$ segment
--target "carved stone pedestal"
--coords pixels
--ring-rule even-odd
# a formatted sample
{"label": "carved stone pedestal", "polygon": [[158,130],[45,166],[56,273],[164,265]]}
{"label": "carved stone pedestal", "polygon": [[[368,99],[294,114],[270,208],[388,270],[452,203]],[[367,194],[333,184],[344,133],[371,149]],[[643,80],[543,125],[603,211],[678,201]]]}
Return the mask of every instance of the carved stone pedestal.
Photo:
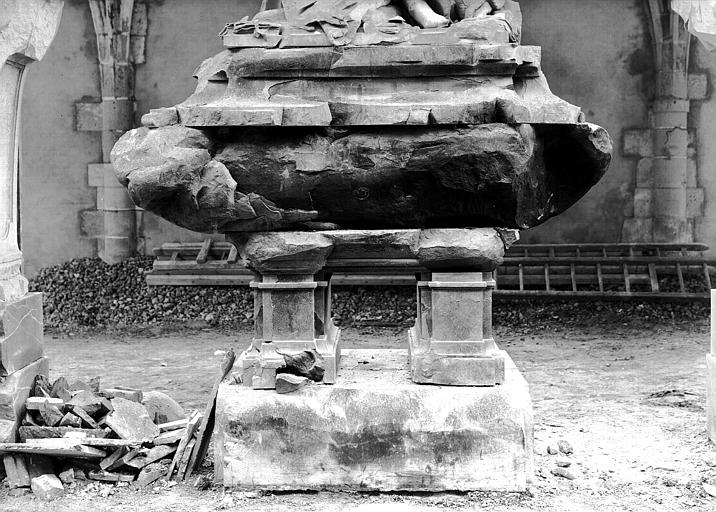
{"label": "carved stone pedestal", "polygon": [[251,346],[241,354],[235,365],[243,384],[256,389],[275,389],[276,372],[285,365],[284,355],[294,355],[304,351],[314,351],[321,358],[325,371],[323,382],[327,384],[335,383],[340,355],[339,340],[341,331],[332,323],[330,315],[331,307],[330,275],[321,271],[332,248],[331,244],[318,233],[262,233],[248,237],[237,236],[235,240],[242,255],[256,272],[256,278],[251,284],[254,294],[254,336]]}
{"label": "carved stone pedestal", "polygon": [[412,383],[406,370],[404,350],[344,350],[339,379],[334,386],[309,385],[287,395],[268,390],[258,391],[226,382],[218,390],[215,435],[215,468],[217,481],[227,487],[274,490],[413,491],[524,491],[533,474],[533,417],[528,385],[510,359],[506,357],[504,385],[487,387],[468,387],[427,386]]}
{"label": "carved stone pedestal", "polygon": [[504,383],[506,354],[496,347],[492,334],[492,292],[496,284],[490,272],[459,272],[453,273],[437,272],[424,274],[418,284],[418,315],[415,327],[409,331],[409,361],[412,380],[417,383],[469,386],[491,386]]}

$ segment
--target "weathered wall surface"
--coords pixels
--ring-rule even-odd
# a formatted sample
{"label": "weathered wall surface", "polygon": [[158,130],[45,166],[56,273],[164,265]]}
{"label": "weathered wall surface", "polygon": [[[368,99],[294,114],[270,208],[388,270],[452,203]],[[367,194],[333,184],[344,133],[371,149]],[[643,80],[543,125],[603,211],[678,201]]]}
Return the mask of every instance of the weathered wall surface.
{"label": "weathered wall surface", "polygon": [[[622,157],[622,131],[647,125],[653,65],[647,20],[642,0],[522,0],[525,16],[524,43],[543,46],[543,65],[554,93],[583,107],[590,120],[607,128],[615,140],[614,160],[608,175],[579,203],[564,214],[523,236],[526,242],[552,242],[619,241],[623,220],[633,205],[635,159]],[[21,203],[22,241],[28,275],[32,275],[42,266],[59,263],[74,257],[95,256],[95,244],[81,232],[80,211],[95,208],[96,189],[87,186],[87,164],[100,161],[100,135],[74,130],[74,104],[85,97],[99,97],[99,82],[94,34],[86,0],[68,0],[60,31],[46,59],[30,69],[23,108],[23,141],[21,165]],[[222,50],[218,34],[224,23],[255,12],[261,0],[212,0],[198,3],[192,0],[149,0],[149,26],[146,44],[146,63],[137,67],[136,91],[138,116],[152,108],[171,105],[183,100],[195,89],[191,72],[204,59]],[[199,239],[203,237],[177,228],[149,214],[138,215],[140,242],[146,253],[164,241]],[[699,123],[699,140],[716,131],[716,101],[702,102],[693,116]],[[709,163],[716,161],[716,147],[708,148],[702,143],[699,155],[701,176],[712,195],[716,195],[716,173],[708,173]],[[700,239],[716,247],[716,222],[701,221],[698,230]],[[699,68],[716,67],[716,58],[698,50]],[[706,218],[716,219],[716,201],[707,202]]]}
{"label": "weathered wall surface", "polygon": [[622,131],[626,128],[647,124],[650,80],[653,62],[647,16],[643,0],[540,0],[521,2],[524,16],[523,44],[542,45],[543,67],[553,92],[564,99],[582,107],[588,120],[606,128],[614,140],[614,155],[610,169],[604,178],[580,201],[566,212],[538,227],[523,234],[522,240],[528,243],[619,242],[624,216],[632,206],[632,195],[634,187],[634,160],[622,156]]}
{"label": "weathered wall surface", "polygon": [[713,86],[713,79],[716,75],[716,54],[710,52],[699,42],[693,40],[692,44],[691,71],[703,73],[709,76],[711,82],[706,100],[699,102],[692,102],[689,123],[690,128],[694,129],[697,166],[698,171],[695,186],[701,187],[704,191],[703,214],[700,219],[696,219],[694,228],[696,240],[710,246],[712,255],[716,250],[716,144],[712,143],[716,135],[716,95],[712,94]]}

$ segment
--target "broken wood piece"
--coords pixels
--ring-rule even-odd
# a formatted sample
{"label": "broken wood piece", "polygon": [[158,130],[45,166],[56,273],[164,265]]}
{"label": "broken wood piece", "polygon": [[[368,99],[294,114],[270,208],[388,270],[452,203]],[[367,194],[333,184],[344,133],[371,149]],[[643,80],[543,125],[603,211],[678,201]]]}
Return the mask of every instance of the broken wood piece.
{"label": "broken wood piece", "polygon": [[276,375],[276,380],[275,389],[278,394],[285,394],[293,392],[305,386],[311,381],[306,377],[283,373],[281,373]]}
{"label": "broken wood piece", "polygon": [[82,423],[88,426],[93,429],[99,429],[99,424],[88,414],[80,407],[73,407],[72,412],[79,417],[82,421]]}
{"label": "broken wood piece", "polygon": [[71,412],[67,412],[60,421],[59,426],[61,427],[63,426],[75,428],[80,428],[82,424],[82,420],[75,414]]}
{"label": "broken wood piece", "polygon": [[161,445],[155,447],[127,462],[126,465],[137,469],[142,469],[148,465],[158,461],[176,452],[177,446]]}
{"label": "broken wood piece", "polygon": [[100,470],[93,470],[89,471],[87,475],[89,479],[100,481],[111,482],[132,482],[135,478],[133,474],[114,472],[111,473],[106,471]]}
{"label": "broken wood piece", "polygon": [[140,440],[132,440],[103,438],[96,438],[88,437],[80,433],[69,432],[62,438],[67,439],[71,439],[85,446],[90,446],[100,448],[115,448],[125,446],[131,447],[134,446],[140,446],[143,442]]}
{"label": "broken wood piece", "polygon": [[153,441],[159,434],[159,430],[156,424],[154,424],[150,418],[146,408],[141,404],[122,398],[115,398],[110,401],[114,410],[106,417],[105,422],[119,437],[126,439],[140,439],[149,441]]}
{"label": "broken wood piece", "polygon": [[177,472],[177,481],[183,481],[190,476],[188,467],[197,445],[199,441],[198,437],[191,440],[187,446],[181,458]]}
{"label": "broken wood piece", "polygon": [[11,489],[21,487],[30,487],[30,478],[23,456],[14,454],[5,454],[3,457],[3,462],[6,474],[6,480]]}
{"label": "broken wood piece", "polygon": [[144,487],[158,480],[167,474],[167,465],[160,462],[155,462],[144,467],[139,474],[134,484],[137,487]]}
{"label": "broken wood piece", "polygon": [[174,457],[167,473],[167,478],[171,479],[172,475],[179,465],[181,459],[196,431],[201,420],[201,414],[195,410],[190,416],[183,437],[180,442]]}
{"label": "broken wood piece", "polygon": [[121,466],[123,463],[116,466],[115,465],[121,458],[129,452],[129,448],[125,446],[126,447],[120,447],[118,448],[99,463],[100,468],[105,471],[108,471],[117,467]]}
{"label": "broken wood piece", "polygon": [[158,427],[161,433],[169,431],[181,429],[186,427],[190,419],[186,418],[166,423],[159,424]]}
{"label": "broken wood piece", "polygon": [[159,435],[154,439],[153,443],[156,445],[167,445],[176,443],[180,441],[184,435],[185,432],[184,429],[179,429],[165,432]]}
{"label": "broken wood piece", "polygon": [[108,399],[119,398],[123,398],[134,402],[141,403],[143,398],[143,392],[139,389],[120,387],[122,386],[118,386],[113,388],[106,388],[100,392],[100,395]]}
{"label": "broken wood piece", "polygon": [[216,400],[220,384],[226,377],[234,366],[236,355],[232,347],[227,352],[222,361],[220,369],[220,374],[217,378],[209,398],[197,436],[197,441],[192,448],[190,458],[186,469],[186,473],[182,472],[179,478],[183,480],[190,477],[192,473],[202,462],[208,449],[214,427],[216,407]]}
{"label": "broken wood piece", "polygon": [[[112,471],[123,466],[132,460],[139,455],[140,455],[142,448],[138,447],[132,448],[128,448],[125,447],[117,449],[123,453],[112,461],[108,461],[103,469],[108,471]],[[102,467],[101,463],[99,467]]]}
{"label": "broken wood piece", "polygon": [[65,404],[64,400],[58,398],[44,397],[29,397],[25,403],[27,410],[32,411],[40,411],[45,404],[48,404],[56,407],[57,408],[62,408]]}
{"label": "broken wood piece", "polygon": [[42,446],[23,443],[0,443],[0,453],[30,454],[45,455],[51,457],[59,457],[85,459],[103,459],[106,455],[104,451],[95,448],[74,444],[65,444],[53,446]]}
{"label": "broken wood piece", "polygon": [[87,438],[103,438],[107,436],[107,432],[100,429],[76,429],[68,427],[27,426],[22,426],[19,430],[20,441],[24,442],[30,439],[55,438],[62,438],[68,433],[84,434]]}

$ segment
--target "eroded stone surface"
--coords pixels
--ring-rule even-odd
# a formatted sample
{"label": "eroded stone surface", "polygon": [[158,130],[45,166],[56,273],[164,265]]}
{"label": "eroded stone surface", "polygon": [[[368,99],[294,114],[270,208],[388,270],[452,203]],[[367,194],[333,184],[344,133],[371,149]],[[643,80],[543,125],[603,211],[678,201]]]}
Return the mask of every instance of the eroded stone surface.
{"label": "eroded stone surface", "polygon": [[177,126],[134,130],[122,137],[111,153],[116,172],[137,205],[188,229],[206,232],[251,231],[299,229],[313,222],[325,222],[349,229],[372,229],[429,227],[500,226],[523,229],[534,226],[567,209],[601,178],[610,161],[611,141],[605,130],[589,124],[539,127],[491,124],[462,128],[398,128],[344,132],[255,129],[232,132],[220,140],[213,140],[203,131]]}
{"label": "eroded stone surface", "polygon": [[308,386],[287,394],[252,390],[242,386],[223,384],[218,394],[215,466],[218,478],[224,485],[279,490],[323,489],[440,491],[445,490],[486,490],[523,491],[532,471],[532,412],[527,384],[509,360],[505,385],[488,388],[456,388],[416,385],[409,381],[404,350],[350,350],[344,352],[339,379],[334,386]]}
{"label": "eroded stone surface", "polygon": [[47,376],[49,372],[49,360],[43,357],[19,370],[8,375],[0,384],[0,442],[12,442],[16,440],[17,432],[20,422],[20,414],[24,409],[25,400],[29,397],[36,375],[43,375]]}
{"label": "eroded stone surface", "polygon": [[30,293],[17,300],[0,302],[0,320],[2,324],[2,330],[0,334],[0,377],[17,371],[37,360],[43,355],[42,293]]}

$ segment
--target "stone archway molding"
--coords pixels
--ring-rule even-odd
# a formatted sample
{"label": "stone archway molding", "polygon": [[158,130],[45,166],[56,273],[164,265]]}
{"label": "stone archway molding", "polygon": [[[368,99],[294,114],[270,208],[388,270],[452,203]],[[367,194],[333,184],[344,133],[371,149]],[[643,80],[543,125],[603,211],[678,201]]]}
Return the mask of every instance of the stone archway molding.
{"label": "stone archway molding", "polygon": [[0,5],[0,442],[15,442],[19,424],[24,413],[24,405],[36,376],[40,374],[47,375],[49,367],[47,358],[43,354],[42,296],[38,293],[28,293],[28,283],[21,270],[22,256],[18,243],[18,143],[21,98],[25,67],[44,56],[58,29],[64,0],[1,0]]}

